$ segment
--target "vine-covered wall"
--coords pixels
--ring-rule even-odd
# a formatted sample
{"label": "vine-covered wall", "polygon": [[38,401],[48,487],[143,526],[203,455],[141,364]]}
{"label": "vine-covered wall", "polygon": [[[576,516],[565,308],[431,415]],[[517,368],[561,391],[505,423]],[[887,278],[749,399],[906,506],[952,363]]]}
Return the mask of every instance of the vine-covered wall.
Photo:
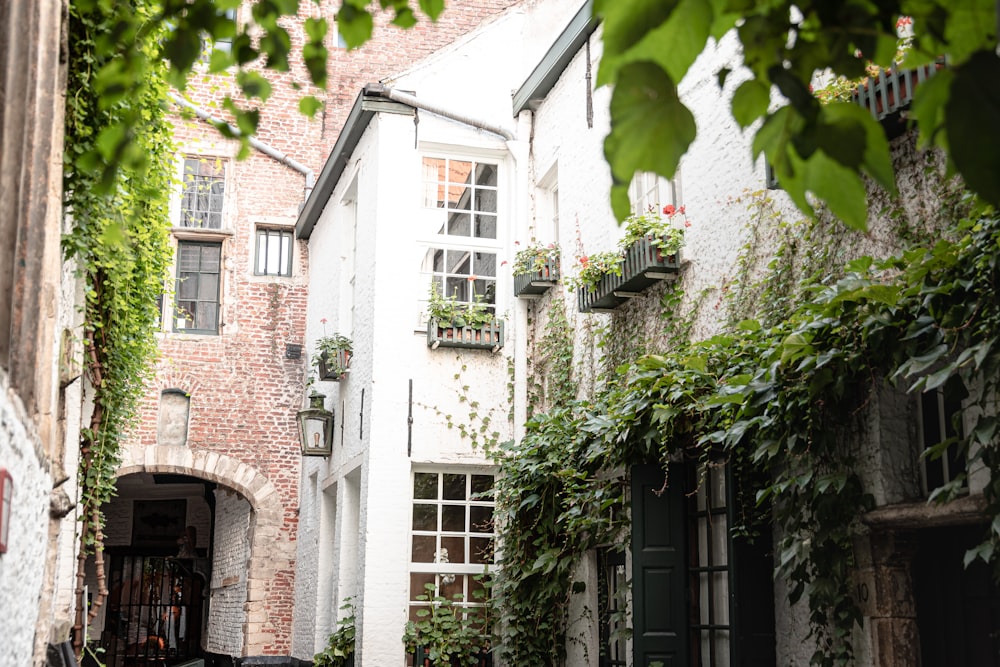
{"label": "vine-covered wall", "polygon": [[[974,202],[946,173],[940,154],[917,152],[910,134],[892,145],[900,192],[896,199],[871,186],[868,232],[852,232],[821,210],[816,220],[802,220],[780,191],[763,190],[762,169],[720,169],[726,155],[746,149],[735,126],[717,119],[700,126],[699,142],[681,165],[680,200],[691,220],[680,278],[655,285],[609,315],[571,315],[572,329],[560,336],[580,387],[576,397],[551,398],[537,381],[530,393],[525,437],[504,451],[499,495],[505,565],[495,586],[504,632],[499,651],[512,664],[569,664],[566,650],[595,659],[596,643],[578,617],[577,596],[590,595],[584,569],[595,546],[628,543],[627,473],[631,465],[686,460],[695,465],[726,462],[738,480],[756,480],[740,497],[736,530],[751,533],[764,524],[774,527],[778,660],[791,664],[882,664],[913,659],[918,649],[899,640],[915,630],[915,618],[880,617],[881,643],[874,647],[864,615],[874,613],[854,598],[853,576],[882,576],[886,569],[861,519],[880,504],[920,502],[915,395],[951,383],[987,388],[974,396],[989,396],[1000,351],[994,344],[993,320],[998,314],[993,286],[997,277],[993,248],[1000,231],[995,212]],[[603,205],[579,187],[593,188],[596,174],[560,154],[600,140],[600,132],[564,120],[565,105],[577,102],[572,84],[584,69],[579,54],[535,116],[535,159],[558,161],[563,275],[573,275],[594,240],[614,235],[614,222],[594,218]],[[995,421],[967,412],[965,438],[955,445],[988,470],[994,465]],[[540,303],[539,322],[557,321],[560,304],[573,313],[575,294],[557,292]],[[554,346],[535,329],[531,367],[541,369]],[[988,535],[974,555],[990,560],[996,535]],[[973,485],[992,504],[992,473]],[[602,360],[592,377],[579,364],[596,351]],[[714,77],[688,91],[695,96],[717,89]],[[960,492],[954,483],[936,493],[939,499]],[[718,181],[727,178],[733,189],[719,197]],[[719,62],[711,58],[700,66],[706,77]]]}

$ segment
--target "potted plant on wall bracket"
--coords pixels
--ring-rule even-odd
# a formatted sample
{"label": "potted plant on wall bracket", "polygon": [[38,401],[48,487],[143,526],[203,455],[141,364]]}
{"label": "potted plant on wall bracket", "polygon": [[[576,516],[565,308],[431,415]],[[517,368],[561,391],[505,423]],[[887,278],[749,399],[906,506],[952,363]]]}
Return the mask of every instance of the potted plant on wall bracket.
{"label": "potted plant on wall bracket", "polygon": [[553,243],[543,245],[537,242],[533,242],[516,253],[512,271],[514,282],[514,295],[523,298],[538,298],[559,281],[559,248]]}
{"label": "potted plant on wall bracket", "polygon": [[486,349],[496,352],[503,346],[504,322],[496,318],[489,305],[482,302],[482,295],[477,295],[474,303],[459,302],[455,295],[445,296],[439,293],[437,282],[432,282],[428,304],[428,316],[427,333],[428,347],[435,350],[439,347],[454,347],[476,349]]}
{"label": "potted plant on wall bracket", "polygon": [[[352,341],[347,337],[337,333],[328,336],[325,334],[316,341],[316,350],[313,355],[312,362],[316,369],[320,380],[331,381],[338,381],[345,377],[348,372],[352,353]],[[325,327],[326,320],[321,320]]]}
{"label": "potted plant on wall bracket", "polygon": [[[685,228],[690,226],[684,207],[668,205],[663,208],[664,218],[653,209],[641,215],[630,216],[626,221],[626,233],[619,243],[618,252],[608,251],[580,258],[581,267],[577,276],[569,281],[570,288],[578,288],[578,309],[582,312],[613,310],[660,280],[676,278],[679,272]],[[677,216],[683,216],[683,222],[676,220]]]}

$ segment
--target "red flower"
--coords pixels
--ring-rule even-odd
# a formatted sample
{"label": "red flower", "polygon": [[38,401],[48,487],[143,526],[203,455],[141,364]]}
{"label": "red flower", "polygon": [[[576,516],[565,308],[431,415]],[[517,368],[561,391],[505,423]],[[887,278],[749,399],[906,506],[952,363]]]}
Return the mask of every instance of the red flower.
{"label": "red flower", "polygon": [[691,226],[691,222],[686,220],[684,224],[686,228]]}
{"label": "red flower", "polygon": [[581,265],[585,268],[587,268],[589,264],[589,260],[588,256],[584,256],[579,259]]}
{"label": "red flower", "polygon": [[685,206],[681,206],[680,208],[679,206],[678,212],[683,215],[687,215],[686,214]]}
{"label": "red flower", "polygon": [[320,321],[321,323],[325,324],[327,321],[327,319],[325,318],[321,318]]}
{"label": "red flower", "polygon": [[663,207],[663,213],[669,216],[673,216],[676,211],[675,207],[671,204],[669,204]]}
{"label": "red flower", "polygon": [[468,276],[467,280],[471,282],[471,281],[475,281],[477,278],[478,277],[474,274],[469,276]]}

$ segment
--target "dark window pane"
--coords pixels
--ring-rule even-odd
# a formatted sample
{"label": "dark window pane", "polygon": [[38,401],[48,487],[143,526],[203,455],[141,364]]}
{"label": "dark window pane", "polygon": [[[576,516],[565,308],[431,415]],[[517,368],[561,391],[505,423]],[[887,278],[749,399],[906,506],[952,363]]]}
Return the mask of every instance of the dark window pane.
{"label": "dark window pane", "polygon": [[205,273],[200,276],[198,295],[199,300],[205,301],[208,300],[215,301],[218,295],[219,287],[219,278],[218,274]]}
{"label": "dark window pane", "polygon": [[[447,562],[452,563],[466,563],[465,544],[465,538],[456,536],[441,536],[441,549],[447,551]],[[444,554],[442,550],[442,556],[439,562],[444,562]]]}
{"label": "dark window pane", "polygon": [[429,504],[415,504],[413,508],[413,529],[420,531],[434,531],[438,530],[437,519],[437,505]]}
{"label": "dark window pane", "polygon": [[177,296],[178,300],[187,300],[197,298],[199,290],[199,274],[195,273],[186,272],[181,274],[177,287]]}
{"label": "dark window pane", "polygon": [[448,575],[448,579],[454,577],[450,582],[443,576],[440,583],[440,595],[445,598],[453,602],[464,600],[464,592],[465,576],[461,575]]}
{"label": "dark window pane", "polygon": [[493,507],[483,506],[470,506],[470,532],[481,533],[493,533]]}
{"label": "dark window pane", "polygon": [[471,476],[471,489],[474,497],[478,497],[482,500],[492,500],[493,496],[492,491],[493,489],[494,479],[492,475],[474,475]]}
{"label": "dark window pane", "polygon": [[443,493],[442,497],[446,500],[466,500],[466,475],[462,474],[449,474],[447,473],[443,475]]}
{"label": "dark window pane", "polygon": [[438,499],[438,473],[415,473],[414,478],[414,498],[419,499]]}
{"label": "dark window pane", "polygon": [[421,595],[428,599],[433,597],[433,590],[429,591],[424,587],[428,584],[434,585],[436,576],[432,573],[411,573],[410,578],[410,601],[416,601]]}
{"label": "dark window pane", "polygon": [[466,529],[466,517],[464,505],[442,505],[442,531],[464,532]]}
{"label": "dark window pane", "polygon": [[493,538],[470,537],[470,557],[469,562],[475,564],[488,564],[493,562]]}
{"label": "dark window pane", "polygon": [[413,535],[411,562],[422,563],[431,563],[435,562],[436,542],[435,536]]}

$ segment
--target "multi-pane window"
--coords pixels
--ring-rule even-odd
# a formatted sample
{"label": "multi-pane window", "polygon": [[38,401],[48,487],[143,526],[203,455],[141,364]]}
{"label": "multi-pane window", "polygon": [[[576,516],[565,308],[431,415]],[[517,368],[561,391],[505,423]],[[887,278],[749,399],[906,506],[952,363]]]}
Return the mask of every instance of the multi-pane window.
{"label": "multi-pane window", "polygon": [[288,230],[258,228],[256,235],[256,257],[254,273],[258,275],[281,276],[291,276],[292,250],[294,245],[292,232]]}
{"label": "multi-pane window", "polygon": [[673,183],[652,172],[640,172],[635,174],[629,188],[629,196],[632,207],[632,214],[641,215],[652,209],[657,211],[667,204],[676,204],[676,191]]}
{"label": "multi-pane window", "polygon": [[697,491],[689,498],[688,515],[688,567],[689,589],[696,597],[691,606],[690,635],[691,665],[699,667],[729,666],[731,647],[730,598],[729,527],[727,507],[726,468],[720,465],[710,465],[701,471],[702,478],[696,481]]}
{"label": "multi-pane window", "polygon": [[497,239],[498,168],[496,164],[446,158],[424,157],[423,162],[425,201],[425,207],[442,209],[444,214],[438,234],[476,239]]}
{"label": "multi-pane window", "polygon": [[184,158],[183,188],[182,193],[180,226],[192,228],[215,229],[222,228],[225,193],[225,164],[220,158]]}
{"label": "multi-pane window", "polygon": [[494,561],[494,518],[493,475],[447,471],[443,472],[415,472],[413,480],[412,507],[412,532],[410,574],[410,620],[419,620],[417,610],[431,603],[418,597],[428,595],[427,584],[435,587],[430,597],[438,596],[461,603],[467,614],[478,613],[486,600],[482,576]]}
{"label": "multi-pane window", "polygon": [[174,319],[174,330],[178,332],[203,333],[218,333],[221,256],[221,242],[195,242],[180,240],[178,244],[177,257],[176,311]]}
{"label": "multi-pane window", "polygon": [[424,270],[436,287],[438,293],[464,303],[494,304],[496,300],[496,287],[498,243],[498,165],[493,163],[438,157],[423,157],[424,207],[439,210],[440,216],[435,222],[436,233],[442,242],[428,249],[424,264]]}
{"label": "multi-pane window", "polygon": [[940,388],[921,394],[919,405],[919,435],[924,453],[921,463],[921,482],[924,494],[929,495],[937,488],[961,478],[966,473],[967,467],[965,452],[955,443],[959,434],[955,427],[955,417],[961,413],[961,403],[952,393]]}
{"label": "multi-pane window", "polygon": [[426,266],[430,273],[432,282],[436,283],[439,294],[455,298],[458,302],[491,304],[495,303],[497,253],[468,249],[430,248],[427,253]]}
{"label": "multi-pane window", "polygon": [[626,638],[629,632],[626,613],[625,592],[627,588],[625,561],[625,552],[619,547],[605,547],[597,549],[598,605],[600,612],[599,638],[600,644],[599,667],[624,667],[627,663]]}

